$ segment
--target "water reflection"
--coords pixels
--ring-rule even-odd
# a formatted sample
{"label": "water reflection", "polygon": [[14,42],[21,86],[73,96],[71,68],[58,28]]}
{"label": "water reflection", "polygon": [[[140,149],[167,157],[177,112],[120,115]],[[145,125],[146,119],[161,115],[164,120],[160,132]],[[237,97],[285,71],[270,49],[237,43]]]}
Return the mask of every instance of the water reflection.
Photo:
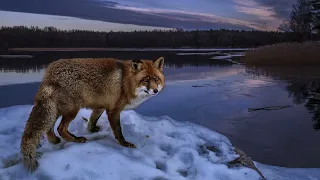
{"label": "water reflection", "polygon": [[[25,55],[25,54],[32,55],[34,58],[1,58],[0,63],[0,72],[5,72],[12,71],[20,73],[28,73],[29,71],[38,72],[42,69],[46,67],[49,63],[61,58],[99,58],[112,57],[122,59],[130,59],[134,58],[147,59],[156,59],[161,56],[165,56],[166,67],[174,68],[191,67],[200,67],[207,66],[205,67],[220,66],[229,66],[233,64],[229,61],[223,60],[216,60],[210,59],[213,55],[197,55],[183,56],[179,55],[175,52],[117,52],[111,52],[113,51],[103,52],[98,51],[96,52],[78,52],[58,51],[56,52],[34,52],[18,53]],[[234,57],[233,58],[238,61],[239,57]]]}
{"label": "water reflection", "polygon": [[317,69],[311,68],[278,68],[280,67],[274,68],[275,67],[261,68],[251,67],[246,70],[246,72],[251,75],[261,76],[265,76],[270,77],[274,79],[283,80],[287,81],[286,91],[288,92],[288,97],[291,98],[294,104],[303,104],[310,113],[312,113],[313,127],[316,131],[320,129],[320,73]]}
{"label": "water reflection", "polygon": [[[20,55],[31,55],[33,58],[0,58],[0,86],[5,85],[21,83],[39,82],[42,78],[45,70],[48,64],[56,60],[64,58],[101,58],[112,57],[124,60],[127,59],[137,58],[144,59],[156,59],[161,56],[165,56],[165,65],[164,72],[167,80],[185,80],[198,78],[201,79],[216,75],[215,74],[216,70],[213,70],[212,67],[229,67],[234,63],[224,60],[209,59],[214,56],[211,52],[200,54],[202,55],[197,54],[185,56],[186,55],[179,55],[175,52],[168,51],[164,52],[158,51],[154,52],[142,51],[144,52],[134,51],[123,52],[115,51],[105,51],[107,52],[99,51],[70,51],[42,52],[38,52],[26,52],[14,53]],[[242,57],[235,56],[232,60],[236,61]]]}
{"label": "water reflection", "polygon": [[291,80],[286,88],[289,93],[289,97],[292,97],[294,103],[298,104],[302,104],[305,103],[305,107],[307,108],[309,112],[313,114],[313,127],[316,131],[320,129],[320,80],[318,79],[311,79],[307,80],[305,79],[303,80]]}

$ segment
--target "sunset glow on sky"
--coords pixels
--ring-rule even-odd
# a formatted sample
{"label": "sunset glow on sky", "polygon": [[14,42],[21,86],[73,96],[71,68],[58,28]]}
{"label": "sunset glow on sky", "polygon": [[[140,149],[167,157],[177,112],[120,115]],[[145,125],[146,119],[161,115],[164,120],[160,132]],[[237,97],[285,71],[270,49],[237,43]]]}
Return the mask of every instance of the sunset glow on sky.
{"label": "sunset glow on sky", "polygon": [[[217,29],[224,28],[228,29],[261,30],[276,30],[279,25],[290,13],[292,5],[296,0],[174,0],[157,0],[120,0],[116,1],[94,0],[51,0],[47,1],[37,0],[30,0],[26,1],[20,0],[12,0],[0,3],[0,15],[1,13],[0,25],[10,26],[13,25],[36,24],[40,26],[46,26],[51,23],[58,27],[65,29],[75,28],[95,30],[106,29],[122,30],[143,29],[154,29],[155,27],[172,28],[181,28],[186,30],[201,29]],[[12,12],[31,13],[33,14],[18,14]],[[54,15],[60,17],[48,16],[42,15]],[[67,22],[62,20],[68,20],[68,24]],[[91,24],[89,28],[87,24]]]}

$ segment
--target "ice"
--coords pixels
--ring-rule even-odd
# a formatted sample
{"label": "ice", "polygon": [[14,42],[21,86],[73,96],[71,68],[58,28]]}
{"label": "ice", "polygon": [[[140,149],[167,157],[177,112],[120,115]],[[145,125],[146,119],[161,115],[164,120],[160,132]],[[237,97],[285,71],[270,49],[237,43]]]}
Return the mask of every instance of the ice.
{"label": "ice", "polygon": [[218,51],[214,52],[195,52],[181,53],[176,53],[176,55],[184,56],[195,55],[221,55],[222,53]]}
{"label": "ice", "polygon": [[31,58],[34,56],[28,55],[0,55],[0,58]]}
{"label": "ice", "polygon": [[229,59],[233,57],[243,57],[244,56],[243,53],[238,53],[240,54],[228,54],[219,56],[215,56],[210,59]]}
{"label": "ice", "polygon": [[319,180],[320,178],[320,169],[318,168],[289,168],[272,166],[263,164],[256,162],[255,163],[255,164],[260,171],[262,172],[265,177],[267,177],[267,180]]}
{"label": "ice", "polygon": [[239,64],[239,62],[235,61],[232,60],[232,57],[241,57],[244,55],[240,54],[226,54],[228,55],[215,56],[209,59],[222,60],[228,61],[235,64]]}
{"label": "ice", "polygon": [[[69,131],[78,136],[85,136],[89,142],[81,144],[63,141],[56,145],[49,144],[45,135],[41,141],[41,147],[37,150],[43,154],[39,160],[40,166],[33,174],[28,174],[22,166],[19,150],[21,137],[26,121],[33,105],[25,105],[23,106],[14,106],[0,109],[0,180],[15,179],[31,180],[36,179],[120,179],[129,179],[139,180],[150,179],[157,180],[163,179],[177,180],[181,179],[204,180],[208,179],[213,180],[251,180],[260,179],[259,175],[255,170],[244,167],[228,167],[227,163],[238,157],[228,138],[214,131],[192,123],[176,121],[167,116],[155,117],[146,117],[131,110],[121,112],[121,123],[123,134],[127,141],[134,143],[137,148],[133,149],[120,146],[114,138],[105,113],[99,118],[98,125],[103,129],[99,132],[91,134],[87,132],[86,123],[81,117],[89,118],[91,111],[83,108],[70,124]],[[282,171],[266,165],[258,164],[267,177],[280,177],[285,179],[289,177],[295,177],[295,170],[288,170]],[[304,169],[297,178],[304,179],[308,178],[314,180],[320,174],[318,170],[313,170]],[[56,129],[61,119],[60,117],[55,125],[55,133],[59,136]]]}
{"label": "ice", "polygon": [[8,86],[16,84],[21,84],[32,83],[41,82],[43,75],[44,77],[45,69],[34,71],[29,70],[29,71],[22,76],[21,73],[17,72],[10,71],[4,72],[6,71],[0,68],[0,85],[2,89],[4,86]]}

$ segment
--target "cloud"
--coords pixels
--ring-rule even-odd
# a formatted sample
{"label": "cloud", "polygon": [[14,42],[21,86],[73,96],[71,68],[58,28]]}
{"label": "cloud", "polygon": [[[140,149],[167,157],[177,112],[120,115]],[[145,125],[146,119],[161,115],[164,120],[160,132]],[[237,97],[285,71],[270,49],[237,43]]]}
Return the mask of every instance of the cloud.
{"label": "cloud", "polygon": [[277,14],[273,11],[268,9],[261,8],[258,8],[242,6],[235,6],[235,9],[239,12],[244,13],[250,15],[256,16],[260,19],[262,20],[273,21],[278,19],[274,16]]}
{"label": "cloud", "polygon": [[276,12],[276,16],[280,18],[286,18],[290,14],[292,9],[292,5],[296,3],[298,1],[294,0],[254,0],[258,3],[264,6],[272,7],[275,12]]}
{"label": "cloud", "polygon": [[161,29],[162,30],[170,30],[170,28],[165,28],[150,26],[140,26],[136,25],[128,24],[113,23],[93,20],[89,20],[78,18],[62,16],[50,15],[35,14],[29,13],[14,12],[6,11],[0,11],[0,23],[2,26],[6,26],[10,27],[23,25],[28,27],[33,26],[37,26],[41,28],[48,26],[52,26],[62,30],[70,30],[75,29],[82,30],[105,31],[128,31],[126,32],[132,31]]}
{"label": "cloud", "polygon": [[274,7],[259,5],[256,1],[252,0],[234,0],[235,4],[236,2],[235,9],[239,12],[241,12],[247,14],[256,16],[261,19],[266,20],[275,20],[276,18],[276,13],[273,8]]}
{"label": "cloud", "polygon": [[[74,17],[85,19],[126,24],[132,24],[144,26],[153,26],[171,28],[196,29],[217,29],[221,28],[232,29],[241,29],[248,30],[252,29],[263,30],[274,30],[277,28],[272,25],[261,23],[259,21],[241,20],[234,18],[229,18],[207,13],[192,12],[188,11],[173,9],[169,9],[164,6],[160,8],[144,7],[136,7],[129,3],[124,3],[124,0],[117,2],[113,1],[87,0],[49,0],[45,1],[41,0],[30,0],[26,1],[16,0],[1,2],[0,10],[41,14],[56,15]],[[260,17],[265,21],[272,20],[273,14],[266,10],[260,9],[249,9],[252,8],[256,8],[256,2],[252,0],[237,0],[238,4],[238,11]],[[253,3],[252,6],[244,6],[245,2]]]}
{"label": "cloud", "polygon": [[117,5],[112,8],[127,10],[130,11],[137,12],[160,17],[165,17],[171,19],[188,22],[192,22],[196,21],[206,23],[216,23],[221,25],[223,24],[227,24],[240,27],[243,26],[248,27],[247,29],[268,30],[274,30],[271,26],[271,28],[266,27],[262,27],[261,24],[248,21],[231,18],[221,17],[213,14],[201,13],[190,12],[179,10],[158,9],[156,8],[142,8],[130,7],[118,5]]}
{"label": "cloud", "polygon": [[[297,1],[295,0],[233,0],[236,4],[236,9],[245,13],[253,15],[260,16],[263,18],[262,16],[266,17],[267,19],[276,18],[281,18],[279,19],[285,18],[289,15],[292,9],[292,5]],[[249,13],[251,9],[253,12]]]}
{"label": "cloud", "polygon": [[241,6],[236,6],[235,8],[240,12],[251,15],[257,16],[261,19],[266,20],[274,20],[277,19],[273,16],[275,16],[275,13],[272,11],[266,9],[256,8]]}
{"label": "cloud", "polygon": [[279,26],[282,22],[289,14],[290,13],[292,4],[287,0],[233,0],[235,4],[234,7],[236,11],[259,18],[257,19],[259,20],[255,22],[261,22],[258,24],[265,24],[265,26],[275,28]]}

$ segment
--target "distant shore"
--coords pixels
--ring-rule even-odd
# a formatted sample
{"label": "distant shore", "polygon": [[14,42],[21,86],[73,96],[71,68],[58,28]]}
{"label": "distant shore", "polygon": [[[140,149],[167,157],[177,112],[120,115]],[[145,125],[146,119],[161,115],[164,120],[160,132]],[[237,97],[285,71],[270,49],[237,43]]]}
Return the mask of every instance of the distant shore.
{"label": "distant shore", "polygon": [[160,48],[104,48],[86,47],[82,48],[74,47],[69,47],[63,48],[58,47],[54,48],[9,48],[8,50],[9,52],[36,51],[246,51],[250,49],[248,48],[195,48],[191,47],[177,48],[170,48],[166,47]]}

